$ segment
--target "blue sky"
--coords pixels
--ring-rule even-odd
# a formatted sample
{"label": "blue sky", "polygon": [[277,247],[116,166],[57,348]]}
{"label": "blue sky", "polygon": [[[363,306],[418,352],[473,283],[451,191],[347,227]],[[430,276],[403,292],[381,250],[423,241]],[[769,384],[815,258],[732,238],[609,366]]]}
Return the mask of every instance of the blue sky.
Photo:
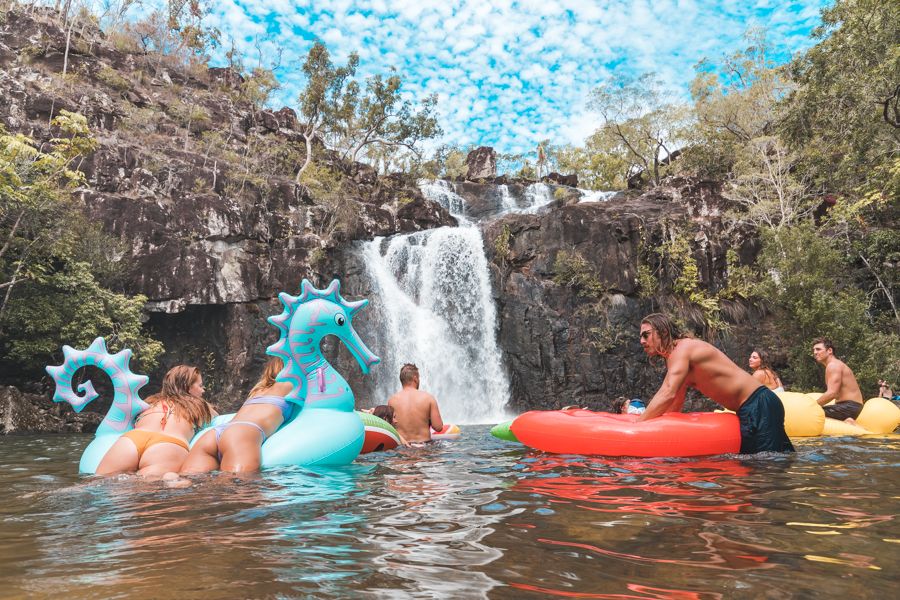
{"label": "blue sky", "polygon": [[809,33],[819,21],[819,11],[827,2],[816,0],[801,2],[722,0],[704,2],[689,0],[475,0],[223,0],[211,3],[210,23],[222,30],[224,47],[233,39],[252,68],[262,56],[262,65],[270,67],[281,49],[281,66],[275,71],[283,87],[273,104],[293,106],[304,79],[300,67],[314,38],[324,41],[336,62],[344,62],[351,51],[360,53],[360,76],[387,73],[393,65],[404,78],[404,92],[414,99],[437,92],[444,142],[463,145],[484,144],[506,152],[532,150],[540,139],[579,144],[598,126],[598,118],[585,108],[591,89],[617,73],[656,72],[664,83],[685,97],[697,62],[704,58],[715,60],[744,46],[743,34],[750,26],[765,26],[776,55],[783,60],[811,45]]}

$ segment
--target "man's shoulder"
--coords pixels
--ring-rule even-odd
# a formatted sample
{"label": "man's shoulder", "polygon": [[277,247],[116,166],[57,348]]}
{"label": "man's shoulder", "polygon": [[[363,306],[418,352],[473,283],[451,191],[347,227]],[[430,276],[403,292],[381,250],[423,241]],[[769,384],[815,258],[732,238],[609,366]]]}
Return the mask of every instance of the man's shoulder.
{"label": "man's shoulder", "polygon": [[682,355],[686,354],[692,356],[698,353],[716,349],[715,347],[705,341],[694,338],[680,338],[672,351],[672,355],[678,354]]}
{"label": "man's shoulder", "polygon": [[844,362],[837,358],[833,358],[825,367],[826,371],[838,371],[843,373],[846,369],[849,371],[849,367]]}

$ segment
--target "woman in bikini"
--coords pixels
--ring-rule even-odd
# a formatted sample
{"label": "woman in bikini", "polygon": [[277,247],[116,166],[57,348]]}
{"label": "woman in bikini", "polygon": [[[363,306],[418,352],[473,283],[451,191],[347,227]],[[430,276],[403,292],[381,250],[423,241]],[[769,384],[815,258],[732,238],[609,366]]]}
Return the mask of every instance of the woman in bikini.
{"label": "woman in bikini", "polygon": [[770,366],[767,354],[763,351],[759,350],[754,350],[749,357],[748,365],[752,370],[752,376],[756,379],[763,385],[776,392],[781,392],[785,391],[782,383],[777,373]]}
{"label": "woman in bikini", "polygon": [[202,377],[197,367],[179,365],[169,370],[163,380],[161,391],[145,401],[151,406],[137,416],[134,429],[125,433],[113,445],[101,461],[96,471],[97,475],[131,472],[144,476],[160,476],[171,471],[178,471],[188,455],[188,443],[196,429],[210,422],[214,414],[210,405],[202,397],[204,391]]}
{"label": "woman in bikini", "polygon": [[181,473],[199,473],[211,471],[219,468],[224,471],[237,472],[259,471],[261,461],[261,445],[290,417],[295,406],[284,398],[294,389],[291,383],[275,381],[277,376],[284,366],[281,358],[273,357],[268,360],[261,378],[251,390],[247,398],[232,420],[216,427],[206,433],[195,443],[181,469]]}

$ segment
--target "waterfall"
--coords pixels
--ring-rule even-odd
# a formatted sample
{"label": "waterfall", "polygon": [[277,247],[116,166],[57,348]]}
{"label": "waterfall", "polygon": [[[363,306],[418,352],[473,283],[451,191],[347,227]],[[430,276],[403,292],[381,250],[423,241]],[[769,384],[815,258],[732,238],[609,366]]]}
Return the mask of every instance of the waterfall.
{"label": "waterfall", "polygon": [[515,211],[518,208],[515,200],[511,194],[507,185],[499,185],[499,191],[501,198],[501,209],[504,214]]}
{"label": "waterfall", "polygon": [[617,191],[607,191],[593,190],[577,189],[582,195],[578,203],[604,202],[610,199],[618,193]]}
{"label": "waterfall", "polygon": [[552,188],[548,184],[542,183],[535,183],[530,185],[525,189],[526,205],[521,212],[530,213],[534,213],[554,200]]}
{"label": "waterfall", "polygon": [[[415,363],[420,370],[421,388],[436,397],[445,421],[453,423],[489,423],[506,419],[505,406],[509,398],[509,386],[497,341],[497,317],[481,232],[467,220],[461,219],[461,227],[449,227],[373,240],[363,245],[363,257],[372,287],[371,301],[372,323],[376,323],[372,347],[376,348],[383,361],[372,373],[377,402],[382,402],[399,389],[398,371],[405,362]],[[464,211],[464,201],[446,181],[422,182],[421,189],[426,196],[438,202],[459,218]]]}
{"label": "waterfall", "polygon": [[455,192],[452,183],[444,180],[436,180],[422,179],[418,183],[420,189],[425,197],[438,203],[452,214],[458,218],[465,214],[465,200]]}

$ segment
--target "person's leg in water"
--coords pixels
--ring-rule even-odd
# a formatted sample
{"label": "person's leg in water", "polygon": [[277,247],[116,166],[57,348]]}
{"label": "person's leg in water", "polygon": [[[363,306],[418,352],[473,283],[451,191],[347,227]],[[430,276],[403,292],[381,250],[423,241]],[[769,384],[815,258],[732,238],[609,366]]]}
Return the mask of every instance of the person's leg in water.
{"label": "person's leg in water", "polygon": [[120,473],[128,473],[137,471],[139,467],[140,457],[139,451],[132,440],[124,437],[120,437],[107,452],[100,462],[95,472],[96,475],[108,475]]}
{"label": "person's leg in water", "polygon": [[225,430],[221,435],[219,446],[222,456],[220,468],[224,471],[240,473],[258,471],[261,465],[261,447],[265,439],[265,434],[261,427],[252,422],[236,422]]}
{"label": "person's leg in water", "polygon": [[219,468],[219,451],[216,434],[215,430],[209,430],[193,445],[187,458],[184,462],[180,469],[180,473],[187,474],[205,473]]}

